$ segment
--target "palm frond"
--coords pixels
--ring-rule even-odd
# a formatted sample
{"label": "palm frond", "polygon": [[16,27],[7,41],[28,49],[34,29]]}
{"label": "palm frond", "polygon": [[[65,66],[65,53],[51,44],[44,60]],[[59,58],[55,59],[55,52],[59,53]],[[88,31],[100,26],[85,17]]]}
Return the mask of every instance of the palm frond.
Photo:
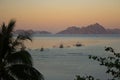
{"label": "palm frond", "polygon": [[27,40],[27,39],[31,41],[32,41],[32,38],[30,33],[26,32],[23,33],[25,34],[19,34],[17,38],[19,40]]}
{"label": "palm frond", "polygon": [[23,33],[25,34],[19,34],[15,40],[12,44],[12,46],[13,48],[19,45],[22,45],[22,41],[27,40],[33,41],[32,40],[31,34],[27,33]]}
{"label": "palm frond", "polygon": [[[24,45],[23,41],[28,39],[28,40],[32,41],[31,36],[31,34],[27,32],[23,33],[25,34],[20,34],[16,39],[16,40],[13,38],[12,33],[13,30],[15,25],[15,20],[11,20],[9,24],[8,25],[7,27],[4,22],[1,27],[1,29],[0,36],[0,66],[3,66],[1,67],[0,68],[0,80],[44,80],[43,75],[34,68],[31,66],[33,66],[32,63],[32,58],[30,54],[25,49],[21,49],[18,52],[17,50],[19,46],[16,45],[21,45],[22,48],[24,47]],[[1,65],[1,64],[5,64],[3,65]],[[16,46],[18,47],[15,47]]]}
{"label": "palm frond", "polygon": [[16,80],[13,76],[6,72],[5,71],[2,75],[1,77],[0,75],[0,80]]}
{"label": "palm frond", "polygon": [[11,49],[9,45],[10,45],[12,36],[12,33],[11,33],[14,27],[15,23],[15,21],[13,20],[11,20],[8,25],[7,27],[5,24],[4,22],[2,26],[1,38],[0,36],[1,40],[0,39],[1,43],[0,41],[1,45],[0,47],[1,49],[0,48],[1,53],[1,57],[3,57],[3,58],[10,53],[10,49]]}
{"label": "palm frond", "polygon": [[44,80],[43,75],[34,68],[32,66],[17,64],[19,65],[14,65],[10,66],[7,68],[8,72],[14,76],[19,80]]}
{"label": "palm frond", "polygon": [[8,25],[7,30],[7,32],[8,34],[12,32],[14,28],[16,21],[15,20],[11,20]]}
{"label": "palm frond", "polygon": [[5,34],[7,29],[5,25],[5,23],[3,23],[1,27],[2,27],[2,31],[1,29],[2,34]]}
{"label": "palm frond", "polygon": [[26,51],[24,50],[22,50],[11,54],[7,56],[5,60],[6,60],[8,64],[16,64],[20,63],[32,66],[32,58],[30,54]]}

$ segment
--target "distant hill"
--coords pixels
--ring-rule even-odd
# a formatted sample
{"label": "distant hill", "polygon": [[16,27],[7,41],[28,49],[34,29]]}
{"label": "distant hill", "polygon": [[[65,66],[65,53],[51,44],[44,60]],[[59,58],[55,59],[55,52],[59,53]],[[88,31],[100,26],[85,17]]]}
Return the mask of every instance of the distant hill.
{"label": "distant hill", "polygon": [[73,27],[69,27],[65,30],[59,32],[56,34],[79,34],[80,32],[80,28],[75,26],[71,26]]}
{"label": "distant hill", "polygon": [[107,32],[110,34],[120,34],[120,29],[107,29]]}
{"label": "distant hill", "polygon": [[[98,23],[94,23],[96,24],[92,24],[85,27],[80,27],[82,28],[75,26],[69,27],[64,30],[61,31],[55,34],[120,34],[120,29],[115,28],[117,29],[107,29],[103,26]],[[31,34],[53,34],[51,32],[45,31],[41,31],[27,30],[17,30],[13,32],[16,34],[20,34],[26,32],[30,33]]]}
{"label": "distant hill", "polygon": [[53,34],[51,32],[45,31],[39,31],[27,30],[18,30],[14,31],[14,34],[20,34],[26,32],[30,33],[31,34]]}
{"label": "distant hill", "polygon": [[51,32],[45,31],[35,31],[34,34],[53,34]]}
{"label": "distant hill", "polygon": [[89,25],[85,27],[79,28],[81,27],[77,27],[75,26],[69,27],[66,29],[57,33],[58,34],[120,34],[120,29],[106,29],[101,25],[98,23],[94,23],[96,24]]}

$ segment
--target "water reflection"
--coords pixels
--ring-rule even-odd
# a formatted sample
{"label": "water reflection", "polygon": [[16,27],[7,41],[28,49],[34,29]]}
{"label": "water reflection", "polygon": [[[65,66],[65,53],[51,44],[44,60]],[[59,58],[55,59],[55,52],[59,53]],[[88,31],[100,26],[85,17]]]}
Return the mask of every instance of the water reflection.
{"label": "water reflection", "polygon": [[[84,75],[89,74],[98,77],[96,78],[100,78],[103,80],[107,80],[105,79],[111,76],[105,74],[105,67],[100,67],[98,63],[90,60],[88,59],[88,55],[90,54],[100,56],[105,56],[109,54],[105,54],[104,47],[107,46],[111,46],[117,49],[118,48],[120,47],[119,42],[120,44],[120,38],[116,37],[68,37],[64,36],[58,37],[48,37],[50,36],[44,37],[37,37],[39,36],[35,37],[34,38],[32,43],[27,41],[27,45],[31,54],[32,54],[34,61],[34,66],[44,74],[46,80],[74,80],[75,76],[76,75],[81,74],[79,75]],[[84,45],[85,46],[79,47],[75,47],[74,45],[78,42]],[[64,48],[59,48],[60,44],[63,44],[64,46]],[[44,48],[44,51],[41,51],[41,48]]]}

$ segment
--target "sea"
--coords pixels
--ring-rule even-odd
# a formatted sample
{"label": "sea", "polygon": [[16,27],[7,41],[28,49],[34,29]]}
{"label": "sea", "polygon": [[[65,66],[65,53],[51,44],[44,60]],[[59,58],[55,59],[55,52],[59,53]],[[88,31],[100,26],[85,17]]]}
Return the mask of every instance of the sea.
{"label": "sea", "polygon": [[[72,80],[76,79],[76,75],[85,76],[89,76],[89,75],[93,76],[97,79],[106,80],[110,78],[111,78],[111,76],[110,74],[106,74],[106,67],[102,66],[99,65],[99,62],[92,60],[89,59],[88,55],[93,55],[103,57],[110,56],[113,54],[109,52],[105,52],[105,47],[112,47],[116,52],[120,52],[120,34],[45,34],[34,34],[32,38],[32,42],[30,41],[26,41],[25,44],[27,48],[28,52],[29,51],[33,58],[34,67],[40,72],[42,73],[45,79],[46,80]],[[76,44],[82,44],[82,46],[76,46]],[[64,46],[62,47],[64,48],[60,48],[60,45]],[[41,51],[41,48],[43,48],[43,51]]]}

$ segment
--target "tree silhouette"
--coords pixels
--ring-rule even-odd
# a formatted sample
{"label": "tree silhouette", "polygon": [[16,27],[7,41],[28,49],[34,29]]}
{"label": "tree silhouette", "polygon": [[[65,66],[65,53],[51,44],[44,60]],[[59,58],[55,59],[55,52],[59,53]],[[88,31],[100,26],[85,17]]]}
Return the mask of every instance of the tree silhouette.
{"label": "tree silhouette", "polygon": [[43,75],[34,68],[33,69],[32,58],[28,51],[25,50],[25,45],[24,47],[23,41],[29,39],[27,40],[31,40],[31,38],[30,34],[21,34],[16,37],[17,38],[13,37],[13,30],[15,26],[15,22],[16,22],[15,20],[11,20],[7,26],[6,26],[4,22],[1,26],[0,35],[0,80],[44,80]]}
{"label": "tree silhouette", "polygon": [[[116,53],[112,47],[105,47],[105,51],[109,52],[113,53],[112,54],[106,57],[101,57],[97,56],[89,55],[89,59],[95,60],[98,61],[101,66],[105,66],[107,68],[106,73],[111,75],[112,77],[113,78],[107,80],[120,80],[120,53]],[[76,76],[77,79],[75,80],[98,80],[100,79],[96,79],[92,76],[88,76],[82,77],[78,75],[79,76]]]}

